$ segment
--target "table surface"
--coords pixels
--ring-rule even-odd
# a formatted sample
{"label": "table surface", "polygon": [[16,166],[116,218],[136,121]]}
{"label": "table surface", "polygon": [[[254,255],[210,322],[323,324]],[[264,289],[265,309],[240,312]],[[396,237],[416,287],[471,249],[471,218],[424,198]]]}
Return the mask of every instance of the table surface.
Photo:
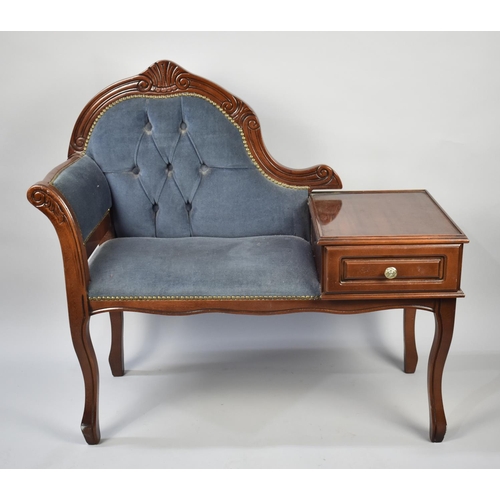
{"label": "table surface", "polygon": [[318,244],[393,243],[467,243],[468,239],[465,235],[430,195],[426,190],[417,191],[368,191],[311,193],[310,204],[314,231],[318,239]]}

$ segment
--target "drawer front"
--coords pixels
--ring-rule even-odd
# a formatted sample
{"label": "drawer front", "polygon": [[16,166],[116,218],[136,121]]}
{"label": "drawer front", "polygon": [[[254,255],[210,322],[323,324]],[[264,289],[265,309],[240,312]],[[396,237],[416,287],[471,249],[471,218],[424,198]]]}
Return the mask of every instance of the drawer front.
{"label": "drawer front", "polygon": [[372,246],[324,247],[323,293],[358,293],[375,292],[386,293],[391,291],[398,292],[455,291],[459,288],[460,275],[461,245],[423,245],[395,246],[376,245]]}

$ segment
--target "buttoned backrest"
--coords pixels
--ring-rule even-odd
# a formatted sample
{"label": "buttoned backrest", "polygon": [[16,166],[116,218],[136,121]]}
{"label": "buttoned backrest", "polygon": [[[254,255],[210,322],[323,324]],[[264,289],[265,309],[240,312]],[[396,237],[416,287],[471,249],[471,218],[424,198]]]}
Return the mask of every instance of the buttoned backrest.
{"label": "buttoned backrest", "polygon": [[179,237],[194,236],[235,237],[278,234],[287,234],[308,238],[309,220],[307,206],[308,190],[278,183],[266,176],[250,156],[240,129],[222,109],[205,97],[193,95],[177,95],[153,97],[136,96],[118,101],[103,112],[92,129],[85,154],[96,163],[106,177],[111,192],[113,220],[117,236]]}

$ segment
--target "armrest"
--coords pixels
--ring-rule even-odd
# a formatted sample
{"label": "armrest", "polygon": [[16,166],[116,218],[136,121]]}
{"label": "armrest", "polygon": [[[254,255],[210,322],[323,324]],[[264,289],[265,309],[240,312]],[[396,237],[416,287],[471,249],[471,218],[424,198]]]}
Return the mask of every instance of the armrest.
{"label": "armrest", "polygon": [[69,303],[82,294],[86,295],[86,289],[89,281],[87,240],[91,239],[95,230],[103,226],[102,221],[106,219],[111,205],[111,196],[107,180],[102,172],[92,159],[86,156],[75,155],[59,166],[54,169],[40,182],[30,187],[27,194],[28,200],[50,219],[57,233],[60,243],[62,252],[68,298]]}
{"label": "armrest", "polygon": [[57,189],[63,196],[72,209],[81,232],[84,243],[106,215],[111,207],[111,193],[106,178],[96,163],[89,156],[82,156],[73,163],[57,170],[49,183]]}

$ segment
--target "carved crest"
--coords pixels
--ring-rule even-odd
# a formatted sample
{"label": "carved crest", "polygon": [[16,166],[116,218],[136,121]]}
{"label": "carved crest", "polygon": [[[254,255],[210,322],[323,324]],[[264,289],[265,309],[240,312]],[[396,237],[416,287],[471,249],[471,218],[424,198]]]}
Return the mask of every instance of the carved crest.
{"label": "carved crest", "polygon": [[138,76],[139,81],[137,87],[140,92],[171,93],[178,91],[184,91],[189,88],[190,84],[189,75],[183,68],[169,61],[159,61],[150,66],[146,71]]}
{"label": "carved crest", "polygon": [[341,188],[342,184],[335,172],[328,165],[319,165],[306,169],[294,171],[280,164],[270,155],[263,143],[259,121],[253,110],[243,101],[212,82],[190,73],[171,61],[163,60],[155,63],[142,73],[109,86],[93,98],[83,110],[74,127],[69,149],[69,157],[84,152],[95,123],[109,107],[121,100],[133,97],[168,97],[178,94],[194,94],[207,99],[221,109],[241,129],[247,151],[259,169],[272,181],[287,187],[306,188]]}

